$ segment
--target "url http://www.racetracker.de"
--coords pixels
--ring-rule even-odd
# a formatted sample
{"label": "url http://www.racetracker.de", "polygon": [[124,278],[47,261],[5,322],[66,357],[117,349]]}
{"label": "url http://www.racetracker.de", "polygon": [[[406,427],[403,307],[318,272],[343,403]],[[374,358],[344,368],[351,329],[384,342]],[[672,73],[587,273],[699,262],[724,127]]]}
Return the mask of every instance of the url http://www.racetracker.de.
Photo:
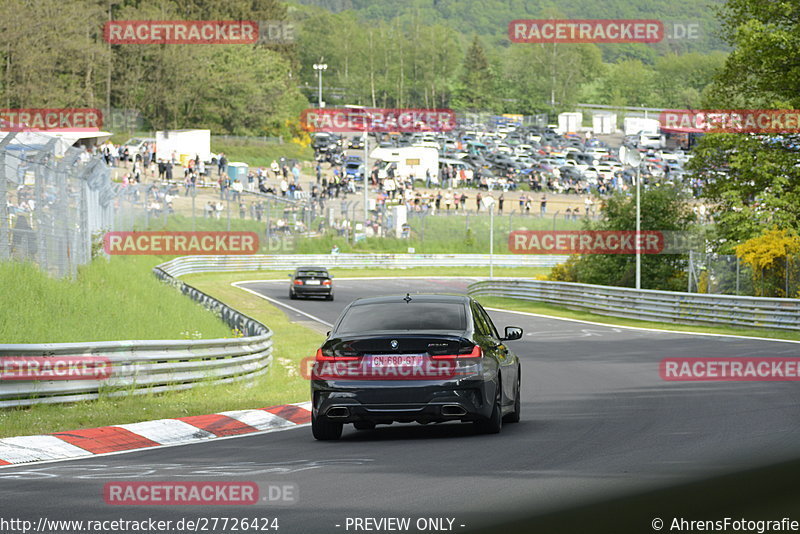
{"label": "url http://www.racetracker.de", "polygon": [[199,517],[168,520],[157,520],[150,518],[135,520],[124,519],[100,520],[64,520],[41,517],[35,521],[18,518],[0,518],[0,531],[4,534],[26,534],[31,533],[54,534],[82,532],[103,534],[114,532],[161,533],[182,532],[270,532],[279,530],[280,526],[278,517],[253,516],[251,517]]}

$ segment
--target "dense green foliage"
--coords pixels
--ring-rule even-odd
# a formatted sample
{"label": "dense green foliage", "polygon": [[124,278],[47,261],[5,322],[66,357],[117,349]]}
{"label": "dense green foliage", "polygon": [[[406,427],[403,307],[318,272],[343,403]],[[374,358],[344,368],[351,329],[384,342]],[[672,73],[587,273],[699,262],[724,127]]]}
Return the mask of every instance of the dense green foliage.
{"label": "dense green foliage", "polygon": [[[303,4],[322,5],[334,12],[303,6],[289,12],[291,19],[299,22],[300,73],[308,99],[315,102],[319,74],[310,67],[321,60],[329,65],[323,76],[324,98],[330,105],[351,103],[381,107],[451,107],[455,109],[523,113],[573,111],[577,102],[629,106],[647,106],[671,108],[698,107],[704,90],[725,61],[722,43],[709,38],[714,26],[712,11],[699,3],[682,11],[681,21],[700,24],[702,38],[652,44],[597,45],[593,44],[511,44],[507,38],[508,22],[521,18],[649,18],[676,20],[674,6],[636,8],[585,2],[555,7],[519,2],[491,2],[418,0],[406,2],[376,2],[308,0]],[[319,31],[323,28],[336,28],[335,32]]]}
{"label": "dense green foliage", "polygon": [[[704,137],[696,149],[690,168],[708,183],[703,194],[714,202],[713,208],[720,238],[715,244],[720,252],[732,253],[734,246],[758,235],[770,228],[794,230],[800,227],[800,169],[797,164],[800,153],[800,139],[795,135],[775,137],[740,134],[711,134]],[[760,2],[753,0],[729,0],[722,11],[724,35],[734,47],[715,83],[707,89],[705,107],[725,109],[759,108],[774,109],[797,109],[800,104],[800,66],[797,60],[797,51],[800,47],[800,6],[795,2]]]}
{"label": "dense green foliage", "polygon": [[[336,13],[349,10],[370,21],[391,21],[396,19],[403,22],[415,19],[425,20],[427,24],[437,24],[446,26],[464,35],[478,34],[494,44],[507,43],[507,26],[510,21],[520,19],[549,18],[544,14],[555,6],[562,14],[561,18],[580,19],[645,19],[674,20],[698,22],[702,29],[703,38],[695,42],[681,43],[682,47],[662,42],[654,48],[656,53],[663,53],[668,50],[699,50],[720,49],[724,45],[715,34],[718,25],[714,8],[721,4],[721,0],[710,0],[698,2],[693,0],[671,0],[667,2],[651,2],[644,0],[608,0],[600,2],[593,0],[573,0],[569,2],[553,2],[545,0],[306,0],[295,0],[299,4],[321,7]],[[650,47],[638,45],[603,45],[604,56],[611,61],[621,56],[627,57],[646,56]]]}
{"label": "dense green foliage", "polygon": [[0,84],[0,101],[5,108],[78,107],[137,110],[148,128],[210,128],[216,133],[261,135],[284,133],[287,119],[295,119],[306,103],[291,76],[294,61],[291,49],[271,49],[264,45],[178,45],[140,44],[108,45],[103,39],[103,25],[110,18],[118,20],[284,20],[287,8],[277,0],[172,0],[138,1],[76,0],[67,4],[57,0],[31,0],[0,3],[0,58],[3,68]]}
{"label": "dense green foliage", "polygon": [[[753,136],[738,134],[715,134],[705,137],[695,151],[695,156],[689,164],[693,171],[707,182],[703,196],[712,201],[719,239],[715,241],[718,251],[731,254],[734,246],[774,226],[783,229],[800,228],[800,170],[797,166],[799,150],[780,143],[770,143]],[[726,175],[718,174],[724,168]]]}
{"label": "dense green foliage", "polygon": [[[588,254],[580,256],[572,256],[568,262],[553,269],[550,278],[556,280],[606,285],[635,287],[635,254]],[[690,230],[695,218],[684,194],[678,190],[663,186],[643,190],[641,196],[641,231],[653,230],[686,232]],[[686,290],[685,255],[671,254],[643,254],[641,261],[641,287],[645,289]],[[597,221],[586,220],[584,230],[611,231],[630,231],[636,228],[636,206],[634,198],[617,193],[606,200],[601,209],[602,218]]]}
{"label": "dense green foliage", "polygon": [[[381,107],[449,107],[459,110],[530,113],[574,110],[574,104],[583,101],[602,104],[694,107],[723,60],[722,43],[713,39],[714,23],[710,6],[685,0],[675,0],[667,5],[579,0],[554,7],[546,2],[450,0],[308,1],[288,6],[278,0],[119,0],[76,0],[67,6],[57,0],[30,0],[0,3],[0,100],[4,108],[82,107],[136,111],[144,121],[136,129],[207,128],[218,134],[295,136],[299,110],[316,101],[318,78],[311,65],[322,60],[330,66],[323,75],[324,97],[331,105],[360,104]],[[578,44],[540,45],[509,43],[506,34],[509,21],[520,18],[640,18],[673,19],[680,12],[680,20],[701,25],[701,39],[645,44],[609,45]],[[284,21],[296,27],[297,43],[281,45],[178,45],[106,44],[102,27],[107,20],[227,20]]]}

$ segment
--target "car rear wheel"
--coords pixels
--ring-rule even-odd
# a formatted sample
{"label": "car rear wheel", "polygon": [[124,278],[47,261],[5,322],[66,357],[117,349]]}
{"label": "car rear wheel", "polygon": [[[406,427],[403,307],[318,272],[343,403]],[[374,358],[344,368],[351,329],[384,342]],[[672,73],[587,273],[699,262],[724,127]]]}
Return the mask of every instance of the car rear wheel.
{"label": "car rear wheel", "polygon": [[520,386],[519,369],[518,372],[518,383],[516,391],[514,407],[514,411],[506,416],[504,419],[504,422],[513,423],[517,423],[520,421],[521,407],[521,391]]}
{"label": "car rear wheel", "polygon": [[502,385],[498,380],[496,396],[492,412],[489,418],[475,422],[476,429],[479,433],[488,434],[495,434],[499,433],[502,427],[502,412],[501,399]]}
{"label": "car rear wheel", "polygon": [[333,301],[334,300],[334,296],[333,294],[329,294],[327,297],[328,302],[329,301]]}
{"label": "car rear wheel", "polygon": [[291,300],[295,300],[298,298],[294,291],[291,288],[289,292],[289,297]]}
{"label": "car rear wheel", "polygon": [[325,441],[340,439],[343,429],[343,424],[330,421],[326,416],[314,416],[312,413],[312,432],[315,439]]}

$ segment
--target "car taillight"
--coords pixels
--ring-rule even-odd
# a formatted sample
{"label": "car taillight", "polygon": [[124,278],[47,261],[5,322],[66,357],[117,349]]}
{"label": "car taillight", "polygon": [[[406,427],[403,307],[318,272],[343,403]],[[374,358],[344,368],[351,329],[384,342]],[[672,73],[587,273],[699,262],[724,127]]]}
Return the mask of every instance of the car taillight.
{"label": "car taillight", "polygon": [[465,359],[480,358],[483,356],[481,348],[479,345],[475,345],[470,351],[470,347],[465,347],[460,350],[458,354],[432,355],[429,357],[434,360],[446,360]]}
{"label": "car taillight", "polygon": [[294,285],[303,285],[303,281],[301,280],[296,280],[298,279],[294,280]]}
{"label": "car taillight", "polygon": [[332,280],[324,280],[323,283],[323,285],[328,286],[330,286],[332,282],[330,281]]}
{"label": "car taillight", "polygon": [[355,361],[360,358],[357,356],[335,356],[332,352],[319,348],[316,354],[315,359],[317,361]]}

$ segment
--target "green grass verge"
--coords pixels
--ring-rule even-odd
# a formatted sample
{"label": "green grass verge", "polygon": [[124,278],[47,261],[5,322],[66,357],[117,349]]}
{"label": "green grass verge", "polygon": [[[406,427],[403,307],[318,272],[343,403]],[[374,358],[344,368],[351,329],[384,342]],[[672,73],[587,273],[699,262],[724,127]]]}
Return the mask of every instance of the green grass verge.
{"label": "green grass verge", "polygon": [[304,161],[311,161],[314,157],[314,151],[309,147],[304,147],[296,143],[288,142],[281,144],[276,143],[246,142],[227,141],[223,143],[212,139],[211,151],[217,153],[224,152],[229,162],[244,162],[253,167],[268,167],[274,160],[278,160],[282,157]]}
{"label": "green grass verge", "polygon": [[[196,287],[269,326],[274,332],[273,364],[269,373],[254,380],[220,385],[204,384],[187,391],[161,394],[133,395],[119,398],[105,397],[98,400],[64,405],[38,405],[27,408],[0,410],[0,437],[48,433],[81,428],[130,423],[139,421],[207,414],[230,410],[259,408],[277,404],[305,401],[309,399],[309,383],[298,374],[301,359],[312,355],[325,337],[300,325],[292,324],[282,312],[261,299],[231,286],[225,275],[217,275],[217,279],[194,283]],[[168,293],[173,293],[179,298],[191,302],[171,288],[165,288],[163,297],[169,297]],[[157,308],[146,308],[149,314]]]}
{"label": "green grass verge", "polygon": [[687,325],[627,319],[595,314],[590,312],[570,310],[563,307],[544,303],[527,301],[509,298],[489,297],[479,297],[478,300],[485,306],[565,318],[581,320],[607,324],[611,326],[627,326],[675,331],[706,333],[794,340],[800,340],[800,332],[784,332],[780,330]]}
{"label": "green grass verge", "polygon": [[[343,237],[329,235],[312,238],[300,238],[296,240],[294,248],[297,253],[326,253],[336,244],[342,253],[374,252],[379,253],[406,253],[410,247],[415,249],[415,253],[433,254],[464,253],[475,253],[488,254],[490,243],[490,215],[471,213],[467,216],[454,212],[449,215],[442,215],[408,218],[411,231],[408,239],[400,239],[393,237],[377,237],[367,238],[355,243],[349,242]],[[509,232],[515,230],[577,230],[581,228],[581,221],[566,220],[559,218],[554,221],[551,216],[543,218],[531,215],[524,216],[516,213],[495,216],[494,227],[494,254],[509,254],[508,241]],[[468,203],[468,209],[474,209],[474,199]],[[335,201],[332,206],[339,206]]]}
{"label": "green grass verge", "polygon": [[[328,270],[335,278],[358,277],[390,277],[397,278],[419,276],[431,277],[444,276],[473,277],[489,277],[489,267],[420,267],[403,269],[353,268],[348,269],[332,268]],[[256,280],[288,280],[287,276],[293,270],[259,270],[257,271],[247,271],[223,273],[202,273],[185,275],[182,279],[188,283],[197,287],[202,284],[219,280],[225,280],[229,284],[234,282]],[[550,268],[504,268],[494,267],[494,276],[501,277],[532,278],[549,272]]]}
{"label": "green grass verge", "polygon": [[51,343],[149,339],[207,339],[233,337],[231,330],[216,317],[201,306],[160,282],[151,272],[152,267],[165,260],[153,257],[115,256],[110,261],[100,258],[80,268],[76,280],[51,278],[33,265],[16,262],[0,262],[0,285],[2,289],[4,306],[0,306],[0,340],[4,343]]}

